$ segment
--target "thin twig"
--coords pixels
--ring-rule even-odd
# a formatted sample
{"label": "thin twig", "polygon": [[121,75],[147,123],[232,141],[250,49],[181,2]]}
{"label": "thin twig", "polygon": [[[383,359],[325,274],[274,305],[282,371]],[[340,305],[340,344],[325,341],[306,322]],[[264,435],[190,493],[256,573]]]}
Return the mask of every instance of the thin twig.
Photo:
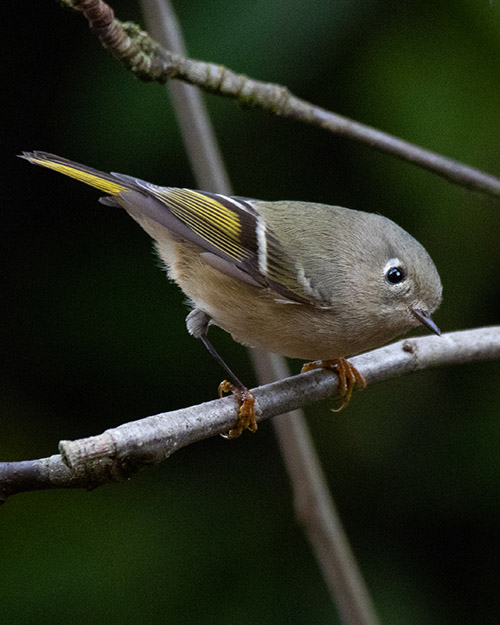
{"label": "thin twig", "polygon": [[[237,407],[233,396],[171,412],[158,414],[110,429],[99,435],[75,441],[61,441],[59,445],[60,456],[21,462],[0,463],[0,500],[19,492],[51,488],[92,488],[105,483],[115,482],[128,478],[140,469],[164,460],[177,450],[190,444],[227,431],[234,423]],[[429,368],[482,360],[500,359],[500,326],[446,333],[440,337],[430,336],[403,340],[393,344],[352,358],[352,363],[364,377],[368,385],[377,382]],[[256,400],[257,421],[261,421],[305,406],[336,394],[338,390],[338,377],[329,371],[315,370],[279,381],[253,390]]]}
{"label": "thin twig", "polygon": [[267,110],[280,116],[307,123],[338,135],[344,136],[419,166],[443,177],[456,184],[494,196],[500,196],[500,179],[484,172],[343,116],[314,105],[293,95],[286,87],[253,79],[241,74],[237,74],[221,65],[189,59],[162,46],[134,24],[121,22],[115,18],[112,9],[102,0],[63,0],[64,4],[83,13],[95,33],[106,48],[128,68],[143,80],[165,83],[170,79],[177,79],[199,87],[204,90],[218,95],[236,99],[242,104]]}

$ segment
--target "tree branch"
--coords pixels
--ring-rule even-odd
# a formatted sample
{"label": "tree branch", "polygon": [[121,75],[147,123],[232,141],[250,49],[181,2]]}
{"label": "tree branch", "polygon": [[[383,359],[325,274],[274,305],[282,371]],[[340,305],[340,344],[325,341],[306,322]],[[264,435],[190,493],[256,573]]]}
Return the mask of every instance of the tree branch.
{"label": "tree branch", "polygon": [[262,108],[280,116],[303,122],[362,143],[433,172],[456,184],[494,196],[500,196],[500,179],[450,158],[445,157],[369,126],[314,105],[293,95],[286,87],[253,79],[241,74],[235,73],[221,65],[189,59],[163,47],[137,26],[129,22],[122,22],[115,18],[113,10],[102,0],[62,0],[63,4],[83,13],[93,31],[107,49],[142,80],[164,83],[171,79],[177,79],[195,85],[208,92],[235,99],[244,105]]}
{"label": "tree branch", "polygon": [[[228,431],[234,422],[237,406],[232,396],[175,411],[159,414],[118,426],[99,435],[74,441],[61,441],[59,445],[60,455],[29,461],[0,463],[0,500],[4,500],[10,495],[25,491],[55,488],[93,488],[105,483],[115,482],[128,478],[142,468],[163,461],[177,450],[197,441]],[[393,344],[352,358],[352,362],[369,384],[433,367],[500,358],[500,326],[447,333],[441,337],[431,336],[403,340]],[[329,371],[315,370],[254,389],[258,422],[332,396],[338,392],[338,378]]]}

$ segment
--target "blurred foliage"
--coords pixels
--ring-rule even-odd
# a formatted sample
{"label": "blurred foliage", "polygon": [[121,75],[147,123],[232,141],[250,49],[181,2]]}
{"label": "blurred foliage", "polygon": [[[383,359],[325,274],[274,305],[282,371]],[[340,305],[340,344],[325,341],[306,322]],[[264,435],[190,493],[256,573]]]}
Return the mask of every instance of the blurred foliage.
{"label": "blurred foliage", "polygon": [[[122,214],[97,204],[95,191],[14,158],[21,150],[44,149],[101,168],[137,175],[158,183],[187,186],[194,183],[164,88],[138,82],[100,47],[82,18],[50,1],[3,0],[0,9],[6,39],[2,61],[3,277],[1,460],[17,460],[55,454],[57,440],[94,434],[121,422],[214,398],[221,374],[201,345],[185,333],[183,295],[165,280],[146,235]],[[19,625],[48,622],[124,623],[336,623],[323,581],[293,514],[289,485],[268,423],[255,434],[230,443],[216,438],[180,451],[162,465],[128,482],[91,492],[51,492],[18,495],[0,510],[1,622]],[[335,498],[383,622],[413,625],[497,623],[500,606],[500,402],[497,392],[499,363],[471,363],[460,367],[430,371],[367,389],[337,416],[326,402],[309,409],[309,419]],[[299,96],[500,176],[500,156],[500,4],[467,0],[407,3],[376,0],[319,0],[311,2],[219,0],[192,0],[176,6],[191,54],[258,78],[287,84]],[[436,319],[443,331],[499,323],[500,219],[498,201],[456,187],[429,173],[345,140],[211,96],[206,97],[237,194],[268,199],[307,199],[380,212],[402,225],[426,245],[442,275],[445,299]],[[216,344],[244,381],[253,381],[245,350],[214,329]],[[120,18],[141,20],[138,4],[130,0],[114,6]]]}

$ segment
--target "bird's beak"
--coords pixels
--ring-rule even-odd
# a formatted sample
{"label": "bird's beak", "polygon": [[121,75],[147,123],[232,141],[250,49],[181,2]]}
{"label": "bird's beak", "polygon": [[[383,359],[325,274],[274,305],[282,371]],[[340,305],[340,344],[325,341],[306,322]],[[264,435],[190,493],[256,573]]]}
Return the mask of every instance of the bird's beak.
{"label": "bird's beak", "polygon": [[430,314],[426,311],[419,309],[410,308],[410,312],[424,325],[437,335],[440,336],[441,332],[439,328],[436,324],[432,319]]}

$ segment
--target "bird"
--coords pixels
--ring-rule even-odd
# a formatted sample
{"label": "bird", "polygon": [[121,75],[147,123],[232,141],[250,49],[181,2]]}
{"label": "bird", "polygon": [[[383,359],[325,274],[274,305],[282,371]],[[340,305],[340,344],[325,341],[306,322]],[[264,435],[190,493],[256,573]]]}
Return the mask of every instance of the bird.
{"label": "bird", "polygon": [[422,324],[437,335],[441,332],[431,316],[442,301],[442,286],[438,271],[426,250],[417,240],[391,220],[379,214],[319,203],[298,201],[264,201],[185,188],[160,186],[128,175],[104,172],[43,151],[32,151],[19,155],[29,162],[55,171],[94,187],[106,194],[98,200],[104,205],[123,208],[154,240],[157,252],[169,276],[186,295],[190,309],[186,322],[188,332],[203,343],[231,380],[224,380],[219,387],[219,396],[232,391],[239,403],[236,423],[224,436],[236,439],[245,429],[257,431],[254,396],[225,362],[208,339],[208,327],[215,324],[230,334],[237,343],[308,361],[302,371],[318,368],[332,369],[340,378],[341,407],[347,404],[355,387],[364,387],[365,380],[347,358],[380,346]]}

